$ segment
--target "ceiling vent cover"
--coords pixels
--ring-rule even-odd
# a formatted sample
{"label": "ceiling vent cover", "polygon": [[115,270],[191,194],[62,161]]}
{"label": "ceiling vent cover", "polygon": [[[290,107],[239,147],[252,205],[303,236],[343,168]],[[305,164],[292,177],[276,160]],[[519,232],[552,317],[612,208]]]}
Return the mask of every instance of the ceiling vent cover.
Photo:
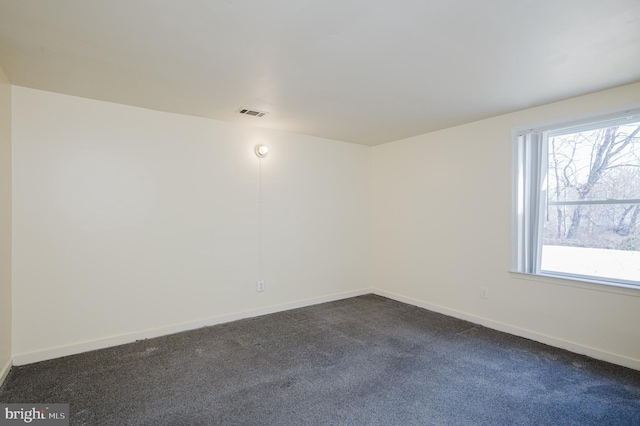
{"label": "ceiling vent cover", "polygon": [[238,110],[238,113],[245,115],[257,117],[262,117],[269,113],[266,112],[257,110],[254,109],[242,108]]}

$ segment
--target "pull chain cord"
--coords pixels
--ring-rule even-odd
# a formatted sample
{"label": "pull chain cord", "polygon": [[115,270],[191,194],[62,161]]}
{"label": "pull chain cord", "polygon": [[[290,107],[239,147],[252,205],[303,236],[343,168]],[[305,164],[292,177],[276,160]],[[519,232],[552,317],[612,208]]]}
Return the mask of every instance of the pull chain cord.
{"label": "pull chain cord", "polygon": [[262,280],[262,217],[262,158],[258,158],[259,162],[259,168],[258,207],[258,258],[258,275],[257,280]]}

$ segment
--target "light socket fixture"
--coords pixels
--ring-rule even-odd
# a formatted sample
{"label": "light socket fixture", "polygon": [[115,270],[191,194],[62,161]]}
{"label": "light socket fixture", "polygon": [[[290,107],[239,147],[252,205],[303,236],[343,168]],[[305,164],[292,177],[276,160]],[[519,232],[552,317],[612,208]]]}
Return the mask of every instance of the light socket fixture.
{"label": "light socket fixture", "polygon": [[269,150],[267,146],[263,145],[256,145],[254,150],[256,155],[260,158],[263,158],[267,156]]}

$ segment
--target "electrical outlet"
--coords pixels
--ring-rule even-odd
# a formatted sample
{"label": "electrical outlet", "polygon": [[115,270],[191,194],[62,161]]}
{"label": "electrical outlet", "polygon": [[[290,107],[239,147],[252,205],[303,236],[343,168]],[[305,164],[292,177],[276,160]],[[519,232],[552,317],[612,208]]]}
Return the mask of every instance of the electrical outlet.
{"label": "electrical outlet", "polygon": [[264,291],[265,289],[265,282],[264,280],[261,280],[257,281],[257,291],[260,292]]}
{"label": "electrical outlet", "polygon": [[488,299],[488,288],[486,287],[480,287],[480,298],[484,299]]}

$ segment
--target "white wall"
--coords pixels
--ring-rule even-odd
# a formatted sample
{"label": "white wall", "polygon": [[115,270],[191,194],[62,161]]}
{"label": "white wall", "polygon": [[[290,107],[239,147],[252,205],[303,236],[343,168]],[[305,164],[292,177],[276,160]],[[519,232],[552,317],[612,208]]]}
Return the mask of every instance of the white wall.
{"label": "white wall", "polygon": [[11,232],[12,228],[11,219],[12,200],[11,187],[11,85],[0,67],[0,384],[1,384],[11,365],[11,270]]}
{"label": "white wall", "polygon": [[[568,286],[557,280],[530,280],[510,274],[511,152],[511,129],[515,127],[640,101],[640,84],[635,84],[411,138],[375,147],[373,151],[373,245],[372,282],[383,294],[579,352],[640,369],[640,291],[603,292],[601,285]],[[488,287],[489,299],[480,299],[480,286]]]}
{"label": "white wall", "polygon": [[[598,285],[572,285],[558,280],[526,279],[510,275],[511,128],[639,101],[640,83],[374,147],[367,147],[153,111],[17,87],[13,87],[13,352],[16,365],[259,313],[366,292],[372,286],[381,294],[603,359],[640,369],[640,294],[636,291],[605,291]],[[255,292],[258,264],[258,161],[252,150],[256,143],[267,143],[272,150],[263,163],[263,278],[268,282],[265,293]],[[479,286],[489,287],[489,299],[479,299]]]}
{"label": "white wall", "polygon": [[[29,89],[15,86],[13,90],[13,300],[14,306],[13,351],[16,365],[211,323],[280,308],[346,296],[369,287],[370,209],[371,148],[299,135],[273,132],[186,116],[153,111]],[[269,156],[263,160],[263,277],[267,283],[267,291],[257,294],[255,281],[258,277],[258,160],[252,149],[259,142],[270,146]]]}

